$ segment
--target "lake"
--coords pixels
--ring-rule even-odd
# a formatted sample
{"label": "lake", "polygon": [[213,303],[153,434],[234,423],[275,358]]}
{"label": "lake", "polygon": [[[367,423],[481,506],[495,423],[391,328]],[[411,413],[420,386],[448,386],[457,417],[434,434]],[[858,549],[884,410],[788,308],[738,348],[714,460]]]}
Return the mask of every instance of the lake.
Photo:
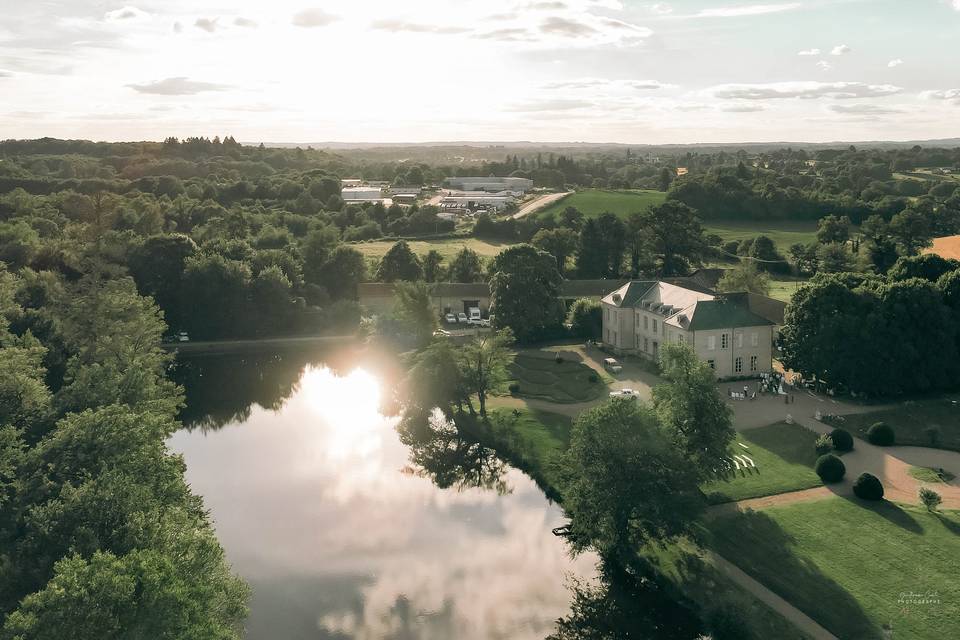
{"label": "lake", "polygon": [[398,418],[382,415],[381,398],[393,383],[376,366],[348,358],[331,370],[322,354],[288,354],[284,356],[195,358],[178,363],[175,376],[187,389],[188,406],[183,415],[187,427],[170,438],[170,448],[184,456],[191,488],[203,497],[230,562],[254,589],[246,636],[252,640],[284,639],[540,639],[553,631],[555,619],[569,612],[568,575],[593,576],[595,559],[587,555],[571,561],[563,541],[549,530],[565,522],[560,509],[551,503],[528,477],[493,458],[493,452],[473,450],[463,467],[471,469],[450,480],[450,468],[444,471],[446,490],[431,481],[431,470],[411,466],[411,450],[398,437]]}

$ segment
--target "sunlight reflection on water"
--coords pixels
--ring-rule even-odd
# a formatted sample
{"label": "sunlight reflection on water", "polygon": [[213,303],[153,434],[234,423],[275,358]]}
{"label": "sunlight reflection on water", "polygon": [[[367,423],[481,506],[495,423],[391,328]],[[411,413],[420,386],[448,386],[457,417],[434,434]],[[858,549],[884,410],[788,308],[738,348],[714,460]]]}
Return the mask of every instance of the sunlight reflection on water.
{"label": "sunlight reflection on water", "polygon": [[513,492],[503,496],[480,488],[441,490],[423,476],[402,472],[409,464],[409,450],[398,440],[396,419],[379,414],[380,381],[362,368],[340,377],[326,367],[307,367],[295,392],[277,412],[255,406],[245,422],[214,431],[181,431],[171,438],[171,448],[185,455],[191,487],[204,497],[231,563],[254,587],[248,638],[479,638],[542,638],[552,630],[554,620],[568,610],[569,595],[564,585],[565,572],[592,575],[593,557],[570,560],[563,543],[549,532],[564,521],[559,508],[549,504],[531,480],[514,469],[505,478]]}

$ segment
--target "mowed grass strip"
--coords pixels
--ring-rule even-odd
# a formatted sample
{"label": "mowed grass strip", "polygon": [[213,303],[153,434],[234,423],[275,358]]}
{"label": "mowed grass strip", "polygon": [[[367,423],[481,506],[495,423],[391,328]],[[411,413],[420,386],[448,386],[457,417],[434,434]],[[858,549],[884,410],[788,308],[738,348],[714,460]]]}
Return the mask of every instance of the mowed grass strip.
{"label": "mowed grass strip", "polygon": [[[422,257],[431,250],[437,250],[449,263],[464,246],[476,252],[482,257],[491,258],[510,246],[510,243],[503,243],[472,238],[448,238],[433,240],[408,240],[407,243],[413,252]],[[367,258],[380,259],[395,244],[395,240],[380,240],[376,241],[351,243],[347,245],[357,250]]]}
{"label": "mowed grass strip", "polygon": [[597,217],[606,212],[610,212],[621,218],[627,218],[631,213],[645,211],[648,207],[662,204],[666,198],[666,193],[652,190],[626,190],[620,191],[592,189],[586,189],[577,192],[539,211],[536,215],[541,216],[551,213],[558,216],[568,207],[574,207],[581,211],[586,217],[591,218]]}
{"label": "mowed grass strip", "polygon": [[724,242],[735,241],[740,241],[762,235],[769,237],[776,245],[779,251],[786,256],[790,246],[796,243],[807,244],[816,242],[816,235],[817,225],[816,221],[793,221],[775,220],[771,221],[749,220],[707,220],[703,222],[706,233],[718,235]]}
{"label": "mowed grass strip", "polygon": [[521,467],[535,478],[540,480],[555,492],[562,491],[562,466],[560,458],[569,446],[572,421],[570,417],[549,412],[526,409],[494,408],[487,414],[495,439],[506,446],[512,454],[514,464]]}
{"label": "mowed grass strip", "polygon": [[[518,396],[538,398],[557,403],[573,403],[589,401],[602,397],[607,391],[607,386],[602,376],[585,364],[566,358],[558,364],[553,356],[545,352],[542,356],[522,353],[518,353],[509,370],[513,380],[520,386]],[[590,382],[595,376],[596,382]]]}
{"label": "mowed grass strip", "polygon": [[[718,479],[702,485],[701,489],[711,504],[716,504],[801,490],[822,485],[813,468],[817,458],[814,446],[818,434],[797,424],[787,424],[782,422],[765,427],[739,432],[731,449],[731,455],[746,455],[756,463],[757,468],[734,470],[724,479]],[[748,449],[741,448],[738,443],[746,444]]]}
{"label": "mowed grass strip", "polygon": [[831,424],[845,428],[865,439],[870,426],[877,422],[886,422],[895,430],[895,444],[900,445],[925,446],[956,451],[960,451],[960,397],[953,394],[920,400],[903,402],[895,407],[866,413],[844,415],[841,421],[831,420]]}
{"label": "mowed grass strip", "polygon": [[795,504],[722,517],[710,522],[711,547],[836,635],[848,640],[881,638],[881,625],[891,623],[896,639],[919,640],[960,637],[960,582],[955,578],[960,568],[960,519],[956,512],[933,514],[915,507],[903,507],[890,502],[870,503],[838,497],[812,502]]}

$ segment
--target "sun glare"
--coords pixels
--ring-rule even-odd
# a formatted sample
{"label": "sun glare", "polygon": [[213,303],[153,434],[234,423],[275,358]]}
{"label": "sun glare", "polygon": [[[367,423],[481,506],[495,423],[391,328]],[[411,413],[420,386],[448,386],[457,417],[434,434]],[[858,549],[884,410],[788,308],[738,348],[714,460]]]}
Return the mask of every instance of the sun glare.
{"label": "sun glare", "polygon": [[323,424],[318,426],[326,435],[327,455],[332,458],[364,457],[380,447],[381,433],[385,420],[379,410],[381,394],[379,379],[364,369],[356,369],[344,376],[338,376],[330,368],[308,368],[301,380],[301,392],[311,413],[318,417]]}

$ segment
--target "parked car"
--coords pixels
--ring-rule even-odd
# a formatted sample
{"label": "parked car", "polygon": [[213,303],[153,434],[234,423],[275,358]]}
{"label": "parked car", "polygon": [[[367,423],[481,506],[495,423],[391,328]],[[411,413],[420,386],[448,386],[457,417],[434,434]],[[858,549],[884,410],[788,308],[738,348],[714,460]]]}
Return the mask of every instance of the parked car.
{"label": "parked car", "polygon": [[452,335],[449,331],[442,329],[438,329],[433,332],[433,336],[436,337],[448,337]]}
{"label": "parked car", "polygon": [[625,397],[636,400],[639,396],[639,392],[635,390],[629,389],[621,389],[615,390],[609,393],[610,398]]}
{"label": "parked car", "polygon": [[482,327],[490,327],[491,323],[489,319],[481,319],[478,324]]}
{"label": "parked car", "polygon": [[469,320],[471,324],[475,324],[479,322],[482,318],[481,311],[478,307],[473,307],[468,310],[469,312]]}
{"label": "parked car", "polygon": [[606,358],[603,362],[604,368],[612,373],[618,373],[622,371],[622,367],[616,359],[612,358]]}
{"label": "parked car", "polygon": [[457,318],[458,322],[464,324],[468,323],[468,319],[466,314],[462,312],[461,312],[457,314]]}
{"label": "parked car", "polygon": [[455,314],[451,313],[447,313],[444,317],[445,321],[446,322],[450,324],[456,324],[457,322],[457,318]]}

